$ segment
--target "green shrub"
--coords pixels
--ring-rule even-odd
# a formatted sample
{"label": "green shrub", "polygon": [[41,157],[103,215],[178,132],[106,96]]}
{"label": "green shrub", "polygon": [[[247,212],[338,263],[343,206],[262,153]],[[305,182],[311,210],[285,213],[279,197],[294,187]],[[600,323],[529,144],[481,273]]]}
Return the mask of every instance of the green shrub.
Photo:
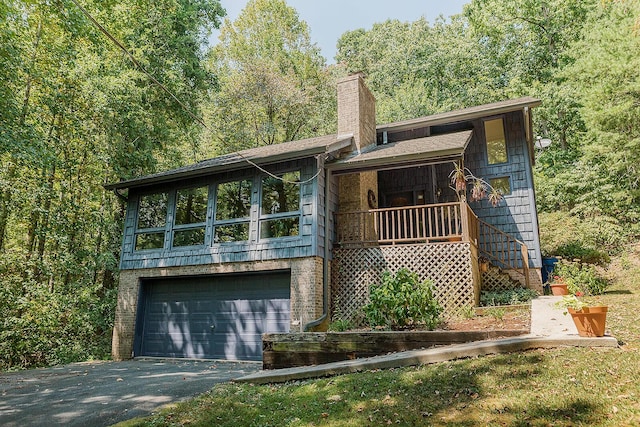
{"label": "green shrub", "polygon": [[381,284],[370,286],[370,303],[363,308],[369,324],[373,327],[382,326],[393,329],[401,329],[409,327],[424,327],[428,329],[434,329],[438,324],[442,308],[433,296],[433,283],[428,280],[420,282],[416,273],[411,272],[406,269],[400,269],[394,276],[388,271],[384,271]]}
{"label": "green shrub", "polygon": [[353,324],[350,320],[346,319],[339,318],[339,319],[334,320],[330,323],[328,327],[328,331],[333,332],[343,332],[349,330],[353,328]]}
{"label": "green shrub", "polygon": [[516,288],[511,290],[499,291],[483,291],[480,295],[480,306],[488,306],[511,305],[524,304],[537,297],[538,295],[534,290],[526,288]]}
{"label": "green shrub", "polygon": [[557,248],[555,255],[569,259],[579,259],[581,262],[591,264],[599,264],[603,265],[610,262],[610,258],[608,254],[598,251],[598,250],[586,247],[578,241],[573,241],[562,245]]}
{"label": "green shrub", "polygon": [[565,211],[557,210],[547,212],[539,211],[540,239],[542,253],[546,256],[561,256],[572,259],[577,258],[585,262],[602,264],[608,262],[609,254],[614,254],[620,251],[630,239],[634,239],[637,235],[639,226],[635,224],[623,223],[616,219],[602,215],[594,217],[580,217]]}
{"label": "green shrub", "polygon": [[598,273],[596,266],[590,264],[560,259],[554,269],[554,275],[560,276],[568,286],[569,292],[573,294],[590,295],[598,295],[604,293],[609,284],[607,280]]}
{"label": "green shrub", "polygon": [[502,321],[507,311],[503,308],[493,307],[489,309],[487,309],[486,313],[490,316],[497,320],[498,320]]}

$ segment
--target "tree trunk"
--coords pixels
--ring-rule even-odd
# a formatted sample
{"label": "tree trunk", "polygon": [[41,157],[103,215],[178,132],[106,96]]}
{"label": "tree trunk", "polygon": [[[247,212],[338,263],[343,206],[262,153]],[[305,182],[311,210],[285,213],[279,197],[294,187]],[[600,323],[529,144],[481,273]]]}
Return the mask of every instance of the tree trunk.
{"label": "tree trunk", "polygon": [[[6,182],[8,183],[7,188],[0,193],[0,253],[4,251],[5,239],[10,207],[12,200],[12,184],[17,175],[16,159],[12,155],[8,169]],[[32,76],[30,70],[33,68],[36,58],[42,33],[42,24],[39,20],[33,47],[33,51],[30,60],[30,65],[27,73],[25,93],[19,123],[19,128],[24,128],[29,106],[32,82]]]}

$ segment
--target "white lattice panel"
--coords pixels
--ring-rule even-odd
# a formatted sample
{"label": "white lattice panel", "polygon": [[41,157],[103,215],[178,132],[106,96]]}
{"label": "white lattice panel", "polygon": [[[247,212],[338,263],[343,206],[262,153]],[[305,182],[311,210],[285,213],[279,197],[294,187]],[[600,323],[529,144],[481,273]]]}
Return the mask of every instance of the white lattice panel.
{"label": "white lattice panel", "polygon": [[418,274],[421,280],[430,279],[434,284],[436,297],[445,310],[445,317],[451,317],[462,313],[465,308],[474,306],[474,291],[472,271],[471,252],[469,243],[449,243],[445,244],[414,244],[360,248],[340,248],[334,250],[334,259],[332,267],[332,314],[336,317],[350,320],[359,327],[365,318],[361,308],[368,302],[370,285],[380,283],[382,274],[386,269],[394,273],[401,268],[405,268]]}

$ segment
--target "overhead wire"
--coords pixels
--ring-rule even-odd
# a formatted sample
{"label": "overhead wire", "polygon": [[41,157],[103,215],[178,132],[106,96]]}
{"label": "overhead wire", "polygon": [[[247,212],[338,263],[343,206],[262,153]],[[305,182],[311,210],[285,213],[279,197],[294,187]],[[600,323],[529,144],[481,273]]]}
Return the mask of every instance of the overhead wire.
{"label": "overhead wire", "polygon": [[[179,104],[182,109],[192,118],[202,125],[205,129],[209,129],[205,122],[190,111],[184,103],[149,72],[148,72],[129,50],[102,25],[76,0],[71,0],[90,21],[109,39],[129,57],[133,64],[137,67],[155,84],[159,87]],[[320,166],[314,176],[304,181],[293,181],[287,180],[270,172],[244,156],[238,152],[237,155],[249,164],[268,175],[283,182],[296,185],[302,185],[310,182],[317,178],[323,170]],[[319,155],[315,158],[319,159]]]}
{"label": "overhead wire", "polygon": [[132,62],[160,88],[177,102],[187,114],[206,128],[208,128],[204,121],[192,113],[180,99],[175,95],[142,66],[138,60],[129,52],[127,48],[112,35],[76,0],[71,0],[92,23],[108,38],[127,55]]}

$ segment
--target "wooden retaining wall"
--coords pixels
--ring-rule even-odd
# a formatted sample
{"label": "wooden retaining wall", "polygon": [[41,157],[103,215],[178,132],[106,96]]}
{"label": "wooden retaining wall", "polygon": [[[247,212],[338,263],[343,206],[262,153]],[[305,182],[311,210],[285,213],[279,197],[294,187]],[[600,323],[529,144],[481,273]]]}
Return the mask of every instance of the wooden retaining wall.
{"label": "wooden retaining wall", "polygon": [[397,331],[347,332],[270,334],[263,334],[263,369],[276,369],[300,366],[307,366],[386,354],[393,352],[420,349],[424,348],[522,335],[527,334],[529,330],[491,330],[487,331]]}

